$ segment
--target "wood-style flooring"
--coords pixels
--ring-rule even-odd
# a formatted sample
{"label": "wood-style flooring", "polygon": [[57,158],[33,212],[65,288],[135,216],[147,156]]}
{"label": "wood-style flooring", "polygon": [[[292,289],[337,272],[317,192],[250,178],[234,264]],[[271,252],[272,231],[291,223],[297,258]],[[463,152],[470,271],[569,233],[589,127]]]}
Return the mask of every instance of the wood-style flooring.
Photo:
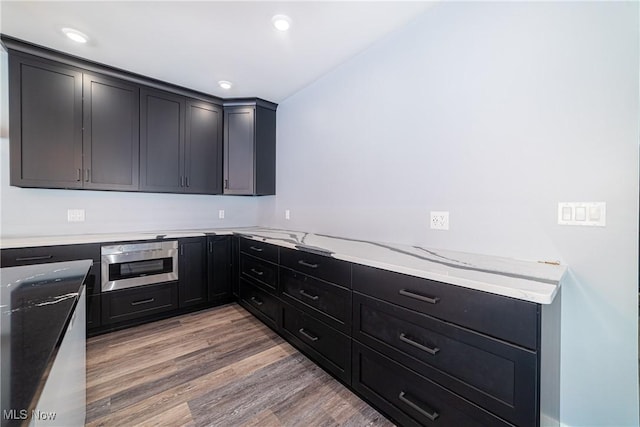
{"label": "wood-style flooring", "polygon": [[92,426],[331,426],[391,426],[390,422],[238,305],[231,304],[90,338],[87,342],[87,425]]}

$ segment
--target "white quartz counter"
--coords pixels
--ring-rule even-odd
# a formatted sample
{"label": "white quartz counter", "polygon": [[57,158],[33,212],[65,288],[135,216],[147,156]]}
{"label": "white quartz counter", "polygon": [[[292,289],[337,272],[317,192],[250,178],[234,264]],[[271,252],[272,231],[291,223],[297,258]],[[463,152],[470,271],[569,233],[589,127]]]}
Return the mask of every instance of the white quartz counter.
{"label": "white quartz counter", "polygon": [[176,238],[200,236],[209,234],[222,235],[235,234],[285,247],[315,252],[343,260],[464,287],[542,304],[551,304],[567,270],[566,266],[491,256],[388,243],[382,243],[301,232],[254,227],[222,229],[165,231],[158,232],[31,237],[3,238],[0,242],[1,249],[71,244],[112,242],[155,239],[161,235],[165,238]]}

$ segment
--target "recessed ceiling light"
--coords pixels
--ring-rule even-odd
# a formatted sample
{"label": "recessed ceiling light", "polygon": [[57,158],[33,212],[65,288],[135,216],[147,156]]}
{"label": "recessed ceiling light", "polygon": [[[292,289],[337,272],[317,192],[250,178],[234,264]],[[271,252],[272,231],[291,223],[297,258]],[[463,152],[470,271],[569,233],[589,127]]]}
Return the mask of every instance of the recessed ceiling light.
{"label": "recessed ceiling light", "polygon": [[272,17],[272,23],[277,30],[282,31],[286,31],[290,28],[291,24],[291,18],[285,15],[276,15]]}
{"label": "recessed ceiling light", "polygon": [[223,89],[227,90],[231,89],[232,85],[232,83],[228,81],[222,80],[218,82],[219,86]]}
{"label": "recessed ceiling light", "polygon": [[89,40],[88,36],[81,32],[77,30],[70,28],[62,28],[62,32],[70,39],[78,43],[85,43]]}

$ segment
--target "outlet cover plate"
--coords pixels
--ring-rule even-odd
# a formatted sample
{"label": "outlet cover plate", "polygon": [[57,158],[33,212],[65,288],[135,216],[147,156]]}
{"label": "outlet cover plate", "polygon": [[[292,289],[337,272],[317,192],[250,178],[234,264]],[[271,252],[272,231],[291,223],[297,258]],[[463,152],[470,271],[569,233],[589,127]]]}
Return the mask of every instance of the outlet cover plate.
{"label": "outlet cover plate", "polygon": [[85,220],[85,210],[83,209],[68,209],[67,214],[67,218],[68,222],[84,222]]}
{"label": "outlet cover plate", "polygon": [[430,228],[437,230],[449,230],[449,211],[430,211]]}

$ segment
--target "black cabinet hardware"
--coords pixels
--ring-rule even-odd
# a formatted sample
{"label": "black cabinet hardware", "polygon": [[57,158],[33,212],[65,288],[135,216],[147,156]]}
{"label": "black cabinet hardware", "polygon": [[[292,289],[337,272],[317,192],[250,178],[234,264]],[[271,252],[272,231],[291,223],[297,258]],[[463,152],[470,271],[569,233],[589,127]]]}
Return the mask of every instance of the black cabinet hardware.
{"label": "black cabinet hardware", "polygon": [[439,413],[434,410],[430,408],[427,411],[409,399],[404,391],[401,391],[399,395],[398,394],[398,399],[422,415],[433,421],[434,421],[439,417]]}
{"label": "black cabinet hardware", "polygon": [[155,298],[148,298],[148,299],[137,301],[131,302],[131,305],[134,306],[138,305],[151,303],[155,301]]}
{"label": "black cabinet hardware", "polygon": [[250,246],[250,249],[256,252],[262,252],[263,250],[262,248],[258,248],[254,246]]}
{"label": "black cabinet hardware", "polygon": [[416,293],[412,291],[408,291],[404,289],[399,290],[399,294],[404,296],[422,301],[433,304],[436,304],[441,299],[437,297],[430,297],[421,295]]}
{"label": "black cabinet hardware", "polygon": [[299,264],[306,267],[311,268],[318,268],[318,264],[314,264],[308,263],[303,260],[299,260],[298,263]]}
{"label": "black cabinet hardware", "polygon": [[313,342],[318,341],[319,337],[312,335],[313,334],[308,331],[307,332],[304,328],[300,328],[298,332],[308,339]]}
{"label": "black cabinet hardware", "polygon": [[431,348],[423,345],[413,340],[404,333],[399,334],[399,339],[404,342],[410,345],[428,353],[432,355],[435,355],[441,350],[437,347],[435,347]]}
{"label": "black cabinet hardware", "polygon": [[300,294],[301,295],[314,301],[318,300],[319,298],[319,296],[317,295],[311,295],[304,290],[301,289],[299,292]]}

